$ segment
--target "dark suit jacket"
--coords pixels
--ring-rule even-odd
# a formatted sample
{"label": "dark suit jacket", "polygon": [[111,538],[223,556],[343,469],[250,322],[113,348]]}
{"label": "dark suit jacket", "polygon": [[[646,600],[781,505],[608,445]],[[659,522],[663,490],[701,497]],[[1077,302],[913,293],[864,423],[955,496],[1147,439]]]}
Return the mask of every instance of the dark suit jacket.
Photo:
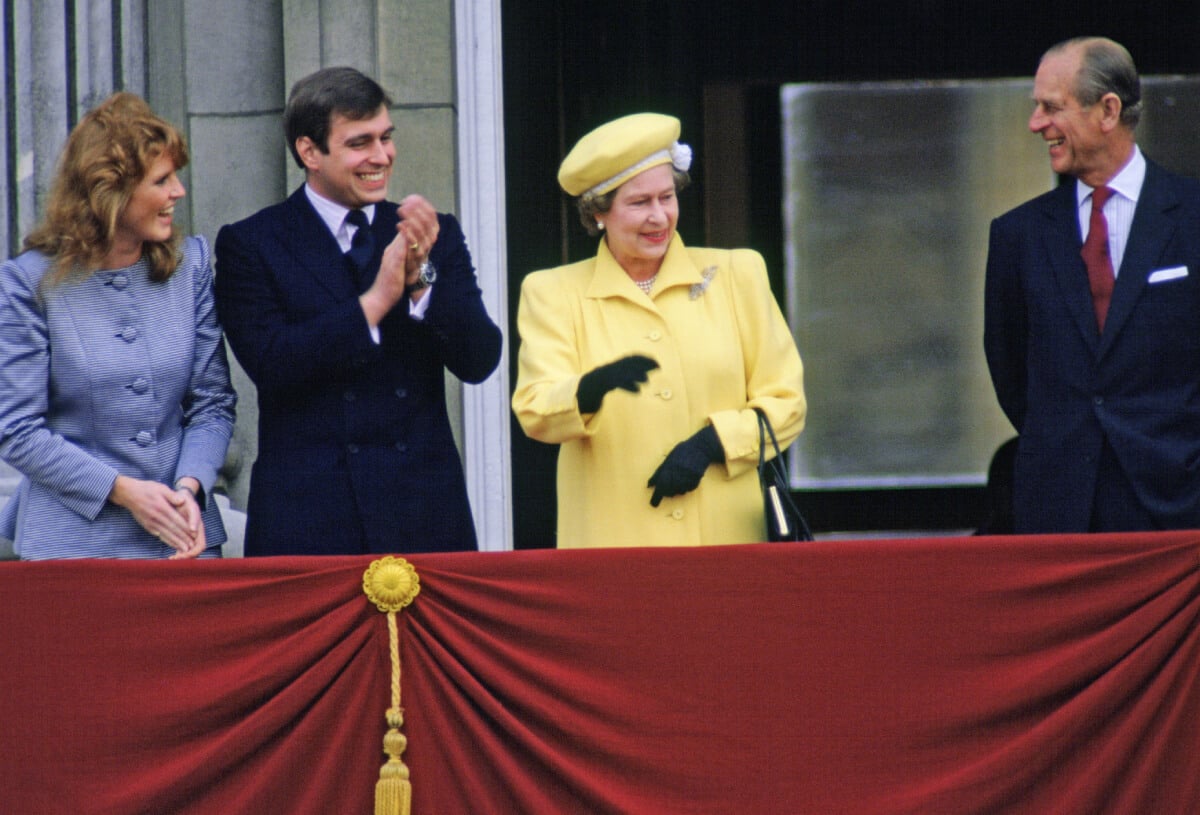
{"label": "dark suit jacket", "polygon": [[[501,333],[486,313],[461,228],[452,216],[439,213],[440,233],[429,255],[439,274],[424,321],[410,319],[406,297],[381,324],[381,344],[372,342],[348,262],[301,188],[285,201],[220,230],[216,244],[216,294],[219,315],[234,354],[257,387],[259,415],[258,457],[252,473],[245,544],[246,555],[439,551],[477,548],[461,463],[446,414],[444,370],[471,384],[482,381],[496,368],[501,352]],[[395,233],[397,204],[386,202],[376,205],[374,270]]]}
{"label": "dark suit jacket", "polygon": [[1014,505],[1016,532],[1088,531],[1102,445],[1106,439],[1153,525],[1163,528],[1200,527],[1200,183],[1174,175],[1149,162],[1102,337],[1094,318],[1081,244],[1074,183],[1066,184],[997,218],[991,226],[985,293],[985,351],[999,403],[1021,436],[1015,468]]}

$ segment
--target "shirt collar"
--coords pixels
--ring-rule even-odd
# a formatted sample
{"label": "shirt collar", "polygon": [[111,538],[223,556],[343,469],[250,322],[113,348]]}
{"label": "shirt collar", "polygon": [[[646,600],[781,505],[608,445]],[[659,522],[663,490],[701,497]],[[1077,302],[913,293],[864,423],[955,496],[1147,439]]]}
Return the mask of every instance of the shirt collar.
{"label": "shirt collar", "polygon": [[[336,238],[342,236],[345,228],[345,218],[350,209],[319,194],[311,186],[306,183],[304,189],[307,197],[317,213]],[[369,204],[361,208],[366,215],[368,222],[373,224],[375,204]]]}
{"label": "shirt collar", "polygon": [[[1132,157],[1113,179],[1105,185],[1135,204],[1137,203],[1146,175],[1146,160],[1139,147],[1135,143]],[[1078,204],[1081,208],[1092,192],[1092,188],[1081,181],[1077,181],[1076,190]]]}

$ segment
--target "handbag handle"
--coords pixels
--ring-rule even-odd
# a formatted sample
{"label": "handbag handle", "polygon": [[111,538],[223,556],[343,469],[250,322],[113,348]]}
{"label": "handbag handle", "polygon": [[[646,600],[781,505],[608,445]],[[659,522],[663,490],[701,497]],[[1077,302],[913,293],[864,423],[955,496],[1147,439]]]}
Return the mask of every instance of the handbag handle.
{"label": "handbag handle", "polygon": [[[786,481],[786,472],[782,469],[781,452],[773,428],[764,411],[758,407],[753,407],[757,417],[760,444],[758,469],[761,479],[764,466],[769,467],[775,474],[775,480],[780,483],[781,491]],[[799,540],[813,541],[813,536],[806,520],[789,495],[783,493],[772,497],[777,504],[785,502],[799,528]],[[776,456],[768,462],[765,457],[766,448],[765,444],[768,435]],[[775,510],[781,517],[785,514],[780,504]]]}
{"label": "handbag handle", "polygon": [[775,453],[774,461],[778,461],[781,455],[781,452],[771,424],[764,411],[758,407],[753,408],[757,416],[760,446],[759,444],[759,461],[758,463],[760,468],[766,463],[765,452],[765,441],[766,435],[768,433]]}

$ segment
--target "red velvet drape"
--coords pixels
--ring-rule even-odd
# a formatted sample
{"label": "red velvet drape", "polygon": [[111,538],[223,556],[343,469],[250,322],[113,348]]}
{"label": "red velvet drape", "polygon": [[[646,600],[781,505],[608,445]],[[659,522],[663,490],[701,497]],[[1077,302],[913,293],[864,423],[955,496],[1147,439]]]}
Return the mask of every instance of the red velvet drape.
{"label": "red velvet drape", "polygon": [[[774,813],[1195,813],[1200,805],[1200,531],[1162,534],[819,542],[795,545],[409,556],[420,576],[421,594],[400,616],[403,693],[415,815]],[[170,563],[83,561],[0,565],[0,813],[332,814],[371,813],[389,697],[386,619],[361,593],[365,557]]]}

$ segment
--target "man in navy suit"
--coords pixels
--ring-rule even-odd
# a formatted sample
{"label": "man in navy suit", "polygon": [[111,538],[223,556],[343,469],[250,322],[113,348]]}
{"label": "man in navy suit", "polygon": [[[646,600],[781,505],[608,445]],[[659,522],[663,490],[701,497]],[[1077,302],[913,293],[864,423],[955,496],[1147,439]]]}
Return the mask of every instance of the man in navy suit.
{"label": "man in navy suit", "polygon": [[287,142],[307,181],[286,200],[220,230],[216,244],[216,294],[219,315],[235,355],[257,388],[259,405],[258,457],[252,471],[245,545],[246,555],[445,551],[477,548],[463,471],[446,412],[444,370],[469,383],[479,383],[495,370],[501,354],[501,331],[486,313],[462,231],[453,216],[437,213],[425,199],[411,194],[398,204],[384,200],[396,155],[387,94],[373,80],[350,68],[328,68],[300,80],[293,88],[284,114]]}
{"label": "man in navy suit", "polygon": [[1132,59],[1121,45],[1103,38],[1078,38],[1054,46],[1043,56],[1035,78],[1030,129],[1047,143],[1052,168],[1069,182],[995,219],[991,229],[985,288],[985,350],[998,401],[1019,433],[1013,507],[1017,533],[1094,532],[1200,527],[1200,183],[1171,174],[1143,156],[1133,134],[1141,111],[1140,84]]}

